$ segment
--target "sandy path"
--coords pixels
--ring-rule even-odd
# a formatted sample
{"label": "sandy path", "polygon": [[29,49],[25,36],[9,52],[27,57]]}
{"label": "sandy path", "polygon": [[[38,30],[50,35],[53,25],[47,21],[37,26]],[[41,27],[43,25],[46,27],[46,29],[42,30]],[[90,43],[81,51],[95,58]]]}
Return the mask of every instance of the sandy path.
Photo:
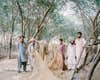
{"label": "sandy path", "polygon": [[[30,70],[29,66],[27,67],[28,71],[27,73],[23,72],[19,73],[17,73],[17,60],[15,59],[5,59],[0,61],[0,80],[69,80],[70,77],[68,76],[70,76],[72,72],[70,71],[66,71],[62,74],[56,76],[58,76],[57,78],[54,74],[53,76],[52,72],[48,69],[47,65],[46,67],[45,65],[41,59],[40,56],[37,55],[37,59],[34,67],[33,72],[30,72]],[[93,78],[95,80],[99,80],[100,76],[99,78],[100,70],[100,63],[97,67],[97,69],[96,69],[94,74],[95,74]],[[84,76],[85,77],[86,76],[86,72],[84,71],[83,71],[80,73],[81,79],[74,79],[77,80],[85,80]],[[56,74],[58,73],[60,72],[56,72]],[[87,69],[89,69],[88,67]]]}
{"label": "sandy path", "polygon": [[[0,80],[21,80],[21,76],[22,77],[26,75],[30,74],[30,72],[24,73],[26,72],[18,73],[17,72],[17,60],[15,59],[4,59],[6,60],[2,60],[0,63]],[[24,79],[23,78],[23,80],[24,80]]]}
{"label": "sandy path", "polygon": [[30,71],[30,67],[28,65],[27,69],[28,71],[26,74],[25,72],[17,73],[17,59],[5,59],[1,61],[0,62],[0,80],[60,80],[58,78],[53,75],[53,74],[43,62],[38,54],[37,57],[33,72]]}

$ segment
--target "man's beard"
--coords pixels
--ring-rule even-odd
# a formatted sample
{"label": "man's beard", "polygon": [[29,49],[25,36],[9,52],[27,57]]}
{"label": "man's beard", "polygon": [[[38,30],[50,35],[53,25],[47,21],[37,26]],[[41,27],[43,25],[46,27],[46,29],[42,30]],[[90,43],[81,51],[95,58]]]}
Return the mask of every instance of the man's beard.
{"label": "man's beard", "polygon": [[78,38],[81,38],[81,36],[78,36]]}
{"label": "man's beard", "polygon": [[74,41],[70,43],[73,45],[75,45],[75,41]]}

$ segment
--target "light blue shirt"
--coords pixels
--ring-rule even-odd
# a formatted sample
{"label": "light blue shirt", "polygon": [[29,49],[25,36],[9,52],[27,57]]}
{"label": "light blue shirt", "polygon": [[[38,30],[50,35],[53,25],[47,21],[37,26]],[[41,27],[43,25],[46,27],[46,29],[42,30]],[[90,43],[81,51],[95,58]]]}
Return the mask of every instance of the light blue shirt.
{"label": "light blue shirt", "polygon": [[18,57],[18,61],[21,62],[26,62],[27,60],[26,50],[26,46],[25,43],[23,43],[19,42],[18,45],[18,53],[19,51]]}

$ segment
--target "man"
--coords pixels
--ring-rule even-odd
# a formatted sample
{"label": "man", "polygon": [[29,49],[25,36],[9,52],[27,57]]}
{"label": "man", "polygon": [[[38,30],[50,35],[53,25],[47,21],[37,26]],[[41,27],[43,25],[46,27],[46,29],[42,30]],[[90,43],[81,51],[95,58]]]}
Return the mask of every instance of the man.
{"label": "man", "polygon": [[77,37],[75,41],[76,47],[76,56],[77,64],[78,62],[77,68],[80,68],[83,64],[86,53],[84,48],[86,43],[86,40],[82,37],[82,33],[80,32],[78,32],[77,35]]}
{"label": "man", "polygon": [[72,70],[75,69],[76,59],[75,60],[76,52],[76,48],[75,41],[73,37],[69,37],[69,39],[70,43],[68,44],[66,56],[67,60],[66,59],[68,70]]}
{"label": "man", "polygon": [[20,74],[20,70],[23,65],[23,71],[27,72],[26,71],[27,61],[26,48],[27,50],[26,45],[24,41],[24,36],[20,36],[19,38],[18,49],[19,54],[18,55],[18,71]]}
{"label": "man", "polygon": [[60,44],[59,45],[59,50],[62,56],[62,65],[63,71],[65,68],[65,62],[64,64],[65,60],[65,56],[66,46],[63,39],[59,39]]}

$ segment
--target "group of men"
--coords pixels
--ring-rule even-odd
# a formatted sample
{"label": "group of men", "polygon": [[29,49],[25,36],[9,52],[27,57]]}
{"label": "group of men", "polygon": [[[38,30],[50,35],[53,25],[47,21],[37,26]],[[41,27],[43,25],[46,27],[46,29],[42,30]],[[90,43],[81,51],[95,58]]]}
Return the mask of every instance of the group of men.
{"label": "group of men", "polygon": [[[73,37],[69,37],[69,44],[67,46],[67,51],[63,52],[63,54],[64,58],[65,56],[64,61],[67,66],[68,70],[72,70],[76,68],[79,69],[81,66],[82,68],[82,64],[83,65],[86,54],[85,47],[86,42],[85,38],[82,37],[82,33],[80,32],[77,33],[77,37],[75,40]],[[64,44],[63,41],[60,40],[61,43]],[[63,49],[65,48],[61,48]],[[63,50],[63,51],[64,51],[65,50]]]}
{"label": "group of men", "polygon": [[[69,70],[75,69],[76,64],[78,64],[77,67],[78,69],[81,65],[82,67],[82,65],[84,61],[85,55],[86,55],[84,47],[85,47],[86,41],[82,36],[82,33],[80,32],[77,33],[77,38],[75,39],[72,37],[69,38],[69,45],[68,43],[67,48],[66,53],[64,49],[66,48],[64,48],[65,46],[63,40],[64,39],[60,39],[60,47],[59,45],[60,49],[60,52],[62,56],[63,60],[62,59],[62,64],[65,64],[63,63],[67,64]],[[26,69],[28,58],[26,53],[29,46],[29,48],[30,49],[32,49],[32,50],[29,50],[29,53],[33,53],[32,52],[33,49],[31,48],[33,48],[35,44],[34,39],[31,39],[29,43],[31,44],[29,45],[28,44],[28,48],[25,42],[24,41],[24,36],[20,36],[19,38],[18,47],[19,54],[18,55],[18,71],[20,74],[22,65],[23,66],[23,70],[26,72],[28,71]],[[32,59],[32,56],[34,55],[30,55],[30,59]]]}

